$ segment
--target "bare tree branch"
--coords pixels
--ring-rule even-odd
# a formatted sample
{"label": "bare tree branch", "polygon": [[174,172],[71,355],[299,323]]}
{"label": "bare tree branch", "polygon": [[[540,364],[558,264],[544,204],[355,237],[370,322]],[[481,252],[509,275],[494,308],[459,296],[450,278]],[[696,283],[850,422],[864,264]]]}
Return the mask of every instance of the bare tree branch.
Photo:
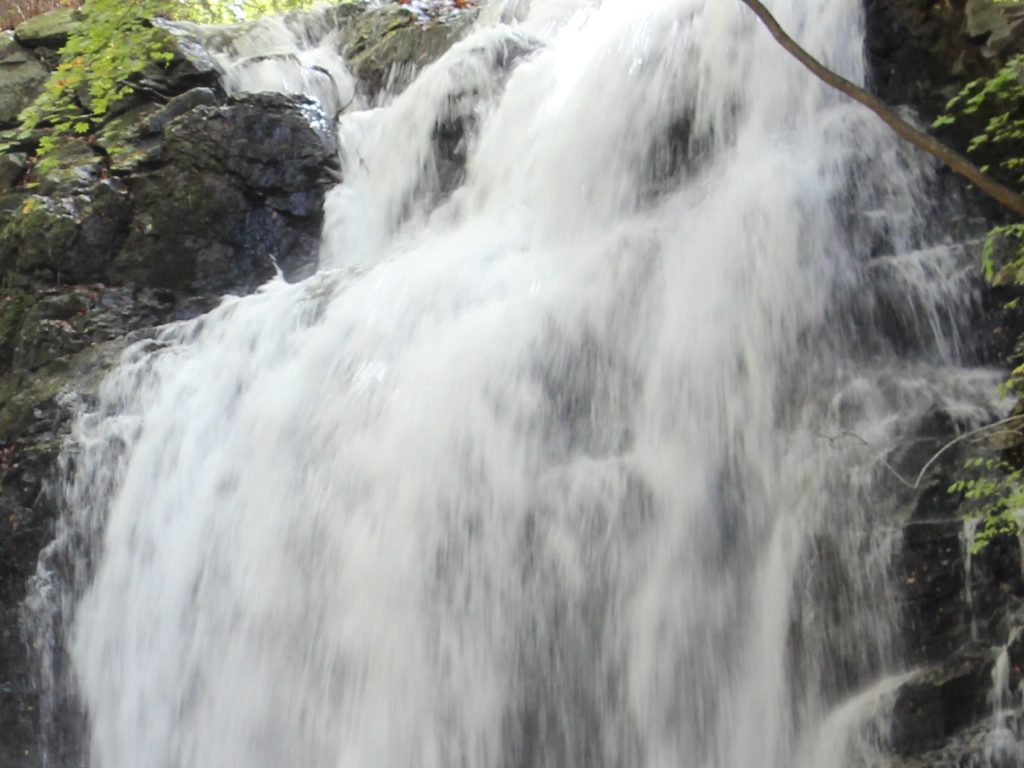
{"label": "bare tree branch", "polygon": [[938,160],[955,173],[967,179],[990,197],[1019,215],[1024,216],[1024,197],[990,177],[968,160],[933,137],[915,128],[879,99],[826,67],[813,57],[789,36],[765,6],[758,0],[740,0],[754,12],[779,44],[813,74],[828,85],[867,107],[886,123],[899,136]]}

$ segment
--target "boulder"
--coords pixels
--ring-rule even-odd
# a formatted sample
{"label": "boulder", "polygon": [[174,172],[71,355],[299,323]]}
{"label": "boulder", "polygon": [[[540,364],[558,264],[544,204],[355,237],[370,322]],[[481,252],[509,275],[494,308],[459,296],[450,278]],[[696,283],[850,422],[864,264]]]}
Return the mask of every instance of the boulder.
{"label": "boulder", "polygon": [[996,0],[967,0],[965,8],[965,32],[968,37],[985,39],[985,52],[992,56],[1019,40],[1024,22],[1024,9],[1017,3],[1000,2]]}
{"label": "boulder", "polygon": [[216,169],[236,178],[253,191],[266,193],[296,192],[307,189],[327,179],[326,169],[337,169],[337,149],[333,125],[316,103],[304,98],[265,93],[243,95],[233,98],[223,107],[201,106],[172,121],[165,130],[169,161],[188,168]]}
{"label": "boulder", "polygon": [[28,19],[16,27],[13,35],[19,44],[32,48],[41,48],[58,49],[66,45],[69,35],[73,32],[84,17],[80,11],[68,8],[60,8]]}
{"label": "boulder", "polygon": [[359,81],[362,89],[371,97],[378,95],[385,84],[397,89],[408,84],[417,70],[439,57],[466,33],[474,17],[470,12],[447,21],[424,19],[405,7],[398,5],[384,5],[346,19],[338,35],[338,49]]}
{"label": "boulder", "polygon": [[46,67],[28,50],[15,43],[13,32],[0,32],[0,127],[16,125],[19,113],[33,101],[40,92],[48,74]]}
{"label": "boulder", "polygon": [[111,173],[119,176],[128,175],[144,167],[155,164],[163,157],[163,143],[159,135],[160,129],[150,130],[150,121],[162,111],[159,105],[145,102],[112,118],[95,133],[95,143],[106,155],[108,168]]}
{"label": "boulder", "polygon": [[126,238],[131,209],[127,192],[123,184],[114,180],[104,180],[79,193],[53,197],[34,195],[24,198],[17,215],[13,216],[0,231],[0,270],[6,273],[9,284],[88,282],[106,277],[106,269]]}
{"label": "boulder", "polygon": [[154,170],[133,177],[133,220],[128,239],[109,279],[210,295],[231,290],[250,290],[273,275],[276,263],[289,277],[297,277],[313,269],[318,249],[323,197],[339,173],[333,125],[315,103],[305,99],[274,94],[255,94],[232,98],[224,106],[199,105],[164,126],[164,162]]}
{"label": "boulder", "polygon": [[14,186],[21,178],[26,168],[27,155],[19,152],[8,152],[0,154],[0,190],[8,189]]}

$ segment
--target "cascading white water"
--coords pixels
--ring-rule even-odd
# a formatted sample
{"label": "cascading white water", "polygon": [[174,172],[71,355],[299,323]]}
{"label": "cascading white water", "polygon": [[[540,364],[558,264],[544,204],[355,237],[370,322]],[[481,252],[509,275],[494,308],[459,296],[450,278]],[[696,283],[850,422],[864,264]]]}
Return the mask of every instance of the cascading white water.
{"label": "cascading white water", "polygon": [[[131,349],[76,427],[77,454],[66,497],[76,526],[102,531],[95,579],[75,611],[70,654],[88,714],[90,763],[97,768],[451,768],[807,767],[882,764],[880,715],[899,678],[889,568],[900,515],[880,457],[937,408],[966,423],[986,416],[995,374],[961,368],[957,316],[970,311],[973,294],[959,255],[922,216],[922,166],[868,116],[817,85],[779,49],[740,3],[721,0],[534,1],[518,23],[475,30],[384,108],[347,115],[341,124],[346,181],[329,200],[320,273],[296,286],[277,281]],[[770,7],[802,43],[848,77],[863,79],[859,0],[775,0]],[[450,123],[464,131],[465,172],[445,173],[435,128]]]}

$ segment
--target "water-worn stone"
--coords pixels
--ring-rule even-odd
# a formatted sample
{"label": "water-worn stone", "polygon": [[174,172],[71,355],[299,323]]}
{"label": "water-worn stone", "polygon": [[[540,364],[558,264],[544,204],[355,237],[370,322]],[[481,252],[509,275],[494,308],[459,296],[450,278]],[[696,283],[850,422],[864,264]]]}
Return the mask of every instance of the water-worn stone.
{"label": "water-worn stone", "polygon": [[118,181],[106,180],[96,184],[86,192],[58,197],[31,195],[23,200],[17,215],[11,216],[0,232],[0,272],[6,273],[9,284],[86,282],[103,278],[105,267],[109,264],[126,237],[130,208],[125,188]]}
{"label": "water-worn stone", "polygon": [[217,168],[239,179],[252,190],[263,192],[295,192],[328,180],[327,169],[338,169],[333,125],[315,102],[304,98],[265,93],[235,96],[223,107],[201,106],[171,122],[165,129],[169,161],[195,168]]}
{"label": "water-worn stone", "polygon": [[108,279],[211,295],[230,290],[250,290],[274,274],[275,263],[289,276],[296,276],[316,261],[324,193],[337,179],[337,152],[333,127],[313,101],[275,94],[237,96],[222,106],[199,104],[164,126],[165,147],[160,168],[133,176],[133,220],[127,240]]}
{"label": "water-worn stone", "polygon": [[474,17],[473,13],[466,13],[446,22],[422,19],[409,9],[395,5],[386,5],[347,19],[339,34],[338,49],[359,81],[362,89],[372,98],[387,84],[394,89],[405,87],[416,71],[441,55],[466,33]]}
{"label": "water-worn stone", "polygon": [[206,87],[196,87],[170,99],[165,106],[154,113],[144,124],[146,133],[159,134],[170,121],[199,106],[213,106],[220,102],[219,94],[213,89]]}
{"label": "water-worn stone", "polygon": [[988,710],[988,696],[994,659],[993,654],[983,652],[976,655],[963,655],[941,666],[928,669],[916,674],[898,689],[893,707],[890,743],[896,753],[905,756],[924,753],[940,747],[960,730],[975,723],[986,715]]}

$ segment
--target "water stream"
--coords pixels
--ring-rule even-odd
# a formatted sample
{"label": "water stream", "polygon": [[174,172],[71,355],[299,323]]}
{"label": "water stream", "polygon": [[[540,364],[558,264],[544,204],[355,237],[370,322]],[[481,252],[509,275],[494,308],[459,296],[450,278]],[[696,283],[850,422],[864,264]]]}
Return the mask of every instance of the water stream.
{"label": "water stream", "polygon": [[[965,425],[988,416],[997,373],[971,368],[960,329],[978,304],[969,262],[928,201],[929,168],[866,114],[818,85],[774,44],[741,3],[721,0],[539,0],[490,10],[471,34],[375,110],[358,102],[340,118],[345,181],[329,198],[319,273],[297,285],[277,281],[131,348],[77,424],[66,496],[92,583],[70,612],[70,664],[89,718],[88,748],[93,768],[655,768],[814,768],[885,764],[885,709],[902,674],[891,566],[907,501],[882,460],[936,410]],[[774,0],[769,6],[803,44],[849,78],[864,80],[860,0]],[[303,89],[336,106],[350,100],[352,77],[320,47],[310,53],[280,24],[281,56],[258,59],[245,47],[231,87]],[[297,60],[315,82],[294,83]]]}

